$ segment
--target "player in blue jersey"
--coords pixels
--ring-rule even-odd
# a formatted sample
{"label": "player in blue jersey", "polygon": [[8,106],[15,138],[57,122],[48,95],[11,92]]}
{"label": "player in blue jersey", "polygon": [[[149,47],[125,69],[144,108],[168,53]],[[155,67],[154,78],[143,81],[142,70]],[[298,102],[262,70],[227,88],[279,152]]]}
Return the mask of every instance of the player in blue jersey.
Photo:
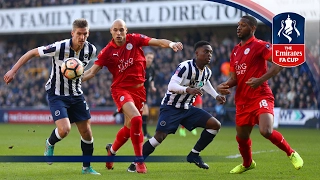
{"label": "player in blue jersey", "polygon": [[[226,100],[224,96],[219,95],[210,83],[211,71],[207,66],[210,62],[213,50],[209,42],[204,41],[200,41],[195,44],[194,48],[196,57],[194,59],[185,61],[179,64],[168,85],[168,89],[162,101],[160,108],[160,112],[155,135],[143,144],[143,156],[146,158],[154,151],[157,146],[161,144],[168,134],[174,134],[177,130],[180,124],[190,131],[197,127],[201,127],[204,128],[199,139],[187,157],[187,161],[196,164],[199,168],[208,169],[209,167],[202,159],[199,154],[214,138],[219,131],[221,126],[220,122],[205,110],[192,106],[193,101],[197,95],[202,95],[204,90],[205,91],[215,98],[219,103],[223,104]],[[130,172],[134,171],[134,166],[131,166],[131,171],[127,170]]]}
{"label": "player in blue jersey", "polygon": [[[63,76],[61,72],[61,65],[64,60],[73,56],[83,62],[84,67],[88,65],[89,61],[93,59],[96,55],[96,47],[88,42],[87,39],[89,35],[89,29],[88,22],[84,19],[76,19],[73,23],[72,31],[71,32],[72,38],[56,42],[47,46],[42,46],[31,50],[24,54],[11,69],[4,76],[4,80],[7,84],[11,82],[20,67],[34,57],[52,57],[52,65],[51,74],[45,87],[48,95],[49,106],[56,128],[52,132],[50,136],[46,141],[46,146],[44,154],[46,156],[53,156],[55,144],[67,136],[71,129],[71,123],[75,123],[81,136],[81,147],[83,156],[92,156],[93,152],[93,140],[90,122],[90,117],[91,119],[89,108],[84,98],[81,88],[81,79],[70,80]],[[92,174],[99,175],[101,174],[92,169],[89,162],[83,162],[82,174]],[[48,164],[52,164],[52,162],[48,162]]]}

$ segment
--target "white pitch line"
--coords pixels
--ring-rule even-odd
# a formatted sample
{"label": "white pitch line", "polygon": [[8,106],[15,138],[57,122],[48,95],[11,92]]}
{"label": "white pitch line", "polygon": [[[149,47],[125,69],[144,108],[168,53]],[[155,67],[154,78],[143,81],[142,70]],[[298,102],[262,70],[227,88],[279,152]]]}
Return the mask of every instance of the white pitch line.
{"label": "white pitch line", "polygon": [[[252,152],[252,154],[269,153],[272,152],[280,151],[278,150],[274,150],[264,151],[265,150],[261,151]],[[226,158],[230,158],[230,159],[234,158],[238,158],[241,157],[241,154],[234,154],[236,155],[232,155],[226,156]]]}

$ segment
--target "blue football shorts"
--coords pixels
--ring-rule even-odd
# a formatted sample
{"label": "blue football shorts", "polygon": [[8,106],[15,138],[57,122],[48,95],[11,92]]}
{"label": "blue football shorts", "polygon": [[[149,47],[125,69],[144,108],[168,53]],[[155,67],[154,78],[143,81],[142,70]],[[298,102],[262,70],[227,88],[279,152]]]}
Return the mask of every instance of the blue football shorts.
{"label": "blue football shorts", "polygon": [[72,123],[80,121],[87,120],[91,118],[90,111],[89,107],[85,100],[83,95],[77,96],[64,96],[52,95],[48,94],[48,98],[50,110],[54,121],[64,118],[69,118],[70,123]]}
{"label": "blue football shorts", "polygon": [[195,106],[189,106],[189,109],[180,109],[176,108],[173,106],[162,105],[161,107],[160,105],[160,112],[158,122],[157,124],[156,131],[159,131],[164,132],[168,134],[175,134],[175,133],[178,128],[180,124],[190,131],[192,131],[194,128],[199,127],[205,128],[207,122],[212,116],[211,114],[202,109],[194,107]]}

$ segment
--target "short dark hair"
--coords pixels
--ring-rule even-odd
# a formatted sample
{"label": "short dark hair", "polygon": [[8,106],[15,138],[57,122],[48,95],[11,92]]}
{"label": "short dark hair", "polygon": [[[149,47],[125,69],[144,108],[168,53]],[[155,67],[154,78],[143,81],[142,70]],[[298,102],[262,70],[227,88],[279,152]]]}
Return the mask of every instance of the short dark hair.
{"label": "short dark hair", "polygon": [[88,23],[86,19],[82,18],[74,20],[73,25],[72,23],[73,29],[74,30],[76,28],[84,28],[88,27]]}
{"label": "short dark hair", "polygon": [[242,18],[247,19],[249,21],[249,25],[252,26],[258,27],[256,26],[258,25],[257,22],[256,18],[255,18],[252,16],[244,15],[246,16],[242,16]]}
{"label": "short dark hair", "polygon": [[210,43],[206,41],[197,41],[199,42],[195,43],[194,47],[194,51],[195,51],[200,47],[204,46],[205,45],[210,45]]}

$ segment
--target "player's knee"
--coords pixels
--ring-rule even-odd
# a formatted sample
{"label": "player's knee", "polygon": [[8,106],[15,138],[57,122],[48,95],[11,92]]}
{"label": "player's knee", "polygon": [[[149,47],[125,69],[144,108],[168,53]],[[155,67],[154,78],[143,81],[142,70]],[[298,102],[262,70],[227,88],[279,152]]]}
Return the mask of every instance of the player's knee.
{"label": "player's knee", "polygon": [[71,127],[61,127],[63,128],[58,128],[58,132],[61,138],[65,138],[69,133],[71,129]]}
{"label": "player's knee", "polygon": [[216,118],[212,117],[207,121],[206,125],[206,129],[220,130],[221,126],[221,124]]}
{"label": "player's knee", "polygon": [[269,138],[272,133],[272,129],[268,128],[262,128],[264,129],[260,129],[260,133],[263,137],[268,138]]}
{"label": "player's knee", "polygon": [[142,117],[141,116],[137,116],[133,118],[132,118],[130,122],[131,122],[131,126],[134,125],[140,125],[141,127],[142,123]]}
{"label": "player's knee", "polygon": [[92,132],[90,128],[85,129],[84,131],[80,131],[81,136],[86,140],[91,140],[92,138]]}

